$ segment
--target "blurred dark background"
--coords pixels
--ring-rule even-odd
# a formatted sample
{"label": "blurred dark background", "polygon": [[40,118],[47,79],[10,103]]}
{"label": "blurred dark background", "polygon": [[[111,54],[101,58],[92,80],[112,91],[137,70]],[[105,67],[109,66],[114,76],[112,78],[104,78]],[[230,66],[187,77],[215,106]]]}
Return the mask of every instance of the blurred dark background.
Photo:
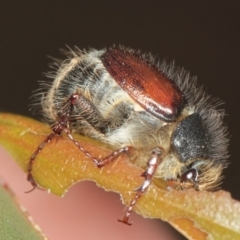
{"label": "blurred dark background", "polygon": [[169,61],[175,59],[178,66],[183,66],[193,74],[198,76],[199,83],[204,85],[208,93],[223,100],[227,115],[225,119],[226,123],[229,127],[230,137],[230,166],[225,172],[225,178],[222,185],[223,189],[230,191],[233,197],[240,200],[240,192],[238,184],[240,183],[240,115],[239,105],[240,95],[240,81],[239,77],[240,59],[239,49],[240,37],[239,19],[240,6],[239,1],[142,1],[89,1],[1,1],[0,6],[0,62],[1,75],[0,82],[0,111],[16,113],[33,117],[28,107],[33,90],[38,88],[38,80],[45,79],[43,72],[49,71],[48,65],[51,61],[46,55],[60,57],[59,48],[63,48],[67,45],[71,47],[77,45],[80,49],[92,47],[99,49],[119,43],[126,46],[145,51],[150,51],[161,58],[165,58]]}

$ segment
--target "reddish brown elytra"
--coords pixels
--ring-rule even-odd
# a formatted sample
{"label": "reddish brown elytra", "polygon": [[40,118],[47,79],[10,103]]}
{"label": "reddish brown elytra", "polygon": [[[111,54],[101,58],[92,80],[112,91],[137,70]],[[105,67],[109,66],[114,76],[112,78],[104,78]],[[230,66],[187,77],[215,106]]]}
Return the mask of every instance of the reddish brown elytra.
{"label": "reddish brown elytra", "polygon": [[182,92],[175,86],[171,80],[166,77],[163,73],[159,71],[153,66],[147,65],[146,62],[137,55],[132,52],[125,52],[120,49],[112,48],[105,53],[102,57],[103,64],[107,70],[122,89],[128,93],[138,104],[155,116],[166,121],[172,121],[176,119],[183,108],[185,104],[185,98]]}
{"label": "reddish brown elytra", "polygon": [[[183,189],[192,187],[198,190],[212,190],[218,186],[222,178],[222,171],[227,165],[227,147],[228,143],[227,132],[222,120],[224,112],[217,109],[219,102],[211,100],[209,96],[198,87],[195,79],[190,77],[188,73],[183,70],[179,70],[172,65],[167,66],[165,62],[157,63],[150,54],[144,54],[127,48],[115,46],[107,49],[99,50],[81,51],[77,49],[68,53],[68,59],[64,61],[54,75],[48,75],[55,79],[51,84],[41,83],[41,87],[44,91],[37,94],[35,105],[40,105],[46,119],[52,126],[52,132],[33,154],[30,159],[28,171],[28,179],[35,190],[37,186],[32,175],[32,170],[36,157],[45,145],[55,136],[65,133],[69,139],[99,167],[101,167],[117,158],[120,154],[133,150],[137,152],[137,156],[133,163],[145,169],[142,174],[145,179],[143,183],[136,191],[135,195],[129,205],[121,222],[131,225],[129,217],[138,199],[146,192],[154,177],[163,179],[175,184],[171,184]],[[80,145],[71,135],[71,131],[91,137],[112,145],[116,150],[111,154],[103,159],[97,159]]]}

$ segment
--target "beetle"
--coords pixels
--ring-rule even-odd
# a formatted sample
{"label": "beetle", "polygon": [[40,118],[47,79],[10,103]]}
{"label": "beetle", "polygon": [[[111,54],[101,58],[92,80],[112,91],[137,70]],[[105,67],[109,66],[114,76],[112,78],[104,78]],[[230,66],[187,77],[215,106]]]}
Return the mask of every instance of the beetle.
{"label": "beetle", "polygon": [[[53,76],[54,80],[50,85],[42,84],[43,92],[38,93],[37,103],[41,106],[44,116],[51,127],[52,131],[31,156],[28,169],[27,178],[35,190],[37,186],[32,175],[33,164],[37,156],[44,146],[55,136],[66,134],[69,139],[99,167],[101,167],[117,158],[121,154],[133,150],[137,151],[137,158],[135,164],[145,169],[142,175],[145,179],[142,185],[137,189],[134,197],[129,205],[121,222],[131,225],[129,217],[138,199],[146,192],[154,177],[175,182],[178,189],[193,188],[197,190],[213,190],[220,184],[222,177],[222,170],[227,167],[227,148],[228,144],[227,129],[223,123],[224,111],[218,109],[219,101],[212,98],[204,92],[202,88],[197,85],[196,78],[192,78],[187,71],[176,67],[172,64],[168,65],[165,61],[157,62],[151,54],[146,54],[121,46],[114,46],[106,49],[100,50],[92,49],[88,51],[76,49],[67,53],[68,57],[65,61],[61,62],[60,66]],[[108,156],[101,160],[94,157],[75,140],[71,134],[72,131],[91,137],[113,146],[115,150]]]}

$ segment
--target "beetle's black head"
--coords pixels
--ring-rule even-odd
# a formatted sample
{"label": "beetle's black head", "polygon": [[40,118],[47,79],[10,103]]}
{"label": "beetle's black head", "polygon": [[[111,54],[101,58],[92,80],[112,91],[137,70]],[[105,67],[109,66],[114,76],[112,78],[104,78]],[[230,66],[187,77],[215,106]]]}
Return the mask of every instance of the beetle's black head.
{"label": "beetle's black head", "polygon": [[216,110],[210,108],[204,111],[200,109],[196,112],[188,116],[178,123],[175,130],[172,135],[171,140],[171,146],[172,150],[178,157],[179,161],[188,165],[195,161],[199,160],[202,161],[206,160],[210,161],[212,165],[217,165],[221,164],[224,169],[227,165],[228,152],[227,149],[228,146],[227,129],[223,124],[222,119],[222,115]]}
{"label": "beetle's black head", "polygon": [[207,127],[199,113],[195,113],[190,115],[182,120],[182,121],[178,123],[177,127],[174,132],[171,138],[173,151],[177,154],[181,162],[186,163],[195,159],[209,159],[211,156],[211,148],[210,150],[211,145],[210,140],[211,142],[210,134]]}

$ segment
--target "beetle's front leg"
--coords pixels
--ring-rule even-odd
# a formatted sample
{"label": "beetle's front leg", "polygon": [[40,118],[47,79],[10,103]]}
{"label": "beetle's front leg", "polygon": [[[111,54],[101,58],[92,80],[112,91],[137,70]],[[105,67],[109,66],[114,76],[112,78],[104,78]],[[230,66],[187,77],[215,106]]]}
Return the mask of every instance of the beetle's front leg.
{"label": "beetle's front leg", "polygon": [[142,195],[142,194],[146,192],[149,186],[152,181],[154,175],[158,166],[161,162],[162,158],[163,149],[162,149],[158,147],[152,150],[152,155],[148,161],[146,171],[140,176],[142,176],[146,179],[145,180],[141,186],[137,189],[136,188],[136,193],[134,198],[132,200],[127,208],[126,212],[123,218],[124,219],[119,219],[119,221],[124,223],[128,225],[132,225],[131,221],[130,223],[129,221],[129,217],[137,201]]}

